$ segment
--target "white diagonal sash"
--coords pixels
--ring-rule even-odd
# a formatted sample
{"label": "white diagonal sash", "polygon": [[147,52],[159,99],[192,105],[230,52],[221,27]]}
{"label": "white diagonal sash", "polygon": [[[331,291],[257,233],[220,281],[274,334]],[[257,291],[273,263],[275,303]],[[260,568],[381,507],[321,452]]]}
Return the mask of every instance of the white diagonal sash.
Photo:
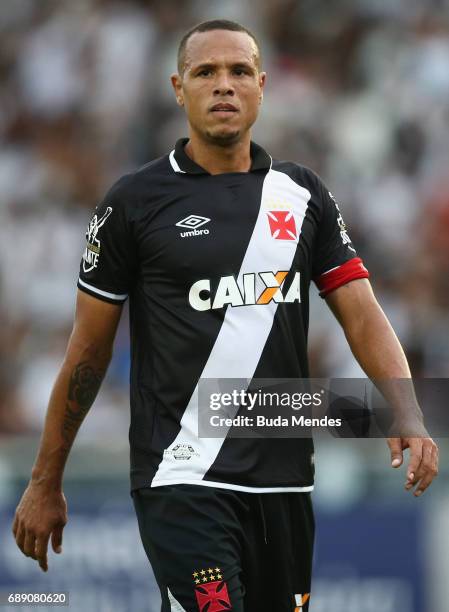
{"label": "white diagonal sash", "polygon": [[[207,362],[200,378],[219,379],[252,379],[270,332],[278,305],[274,299],[264,305],[251,305],[236,307],[228,306],[222,325]],[[290,270],[297,247],[297,241],[287,241],[275,240],[271,235],[267,213],[283,203],[288,205],[293,212],[299,237],[304,218],[311,195],[309,191],[297,185],[288,175],[270,169],[265,178],[262,191],[261,204],[257,220],[237,278],[238,286],[243,288],[243,274],[270,271],[274,273]],[[198,438],[198,384],[197,384],[180,423],[181,428],[176,438],[166,451],[170,451],[177,445],[191,445],[196,453],[187,460],[176,460],[172,453],[165,453],[151,484],[151,487],[184,482],[201,481],[216,459],[224,442],[224,438]],[[256,295],[260,294],[265,287],[259,278]]]}

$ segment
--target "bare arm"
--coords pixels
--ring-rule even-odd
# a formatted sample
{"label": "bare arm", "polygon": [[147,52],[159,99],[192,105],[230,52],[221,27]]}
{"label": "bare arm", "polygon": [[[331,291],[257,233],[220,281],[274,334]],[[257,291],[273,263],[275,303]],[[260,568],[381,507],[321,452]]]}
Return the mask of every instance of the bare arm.
{"label": "bare arm", "polygon": [[[406,357],[398,339],[388,320],[377,301],[367,279],[360,279],[351,282],[330,293],[326,298],[326,302],[342,326],[350,347],[359,364],[370,379],[380,383],[396,379],[411,379],[411,374]],[[412,383],[410,385],[390,384],[384,384],[382,391],[389,395],[387,398],[397,416],[408,415],[411,411],[422,420],[422,415],[415,396]]]}
{"label": "bare arm", "polygon": [[55,552],[60,552],[63,528],[66,522],[67,507],[62,490],[63,471],[71,448],[79,428],[96,397],[111,358],[113,343],[122,307],[104,302],[78,291],[74,326],[63,363],[55,382],[50,398],[38,454],[33,468],[30,482],[17,508],[13,528],[17,544],[24,554],[38,560],[42,570],[47,571],[47,549],[50,533]]}
{"label": "bare arm", "polygon": [[47,483],[56,488],[61,487],[63,472],[68,455],[79,428],[96,397],[112,355],[112,347],[121,312],[121,306],[110,304],[92,297],[78,290],[74,327],[68,345],[65,357],[51,394],[39,451],[32,473],[33,480]]}
{"label": "bare arm", "polygon": [[438,459],[438,447],[428,435],[422,423],[422,414],[415,396],[412,382],[405,384],[395,383],[393,379],[411,379],[410,370],[404,352],[398,339],[375,297],[368,279],[357,279],[331,292],[326,298],[327,303],[341,325],[353,354],[369,378],[377,384],[394,410],[395,421],[416,422],[422,433],[419,437],[388,438],[392,459],[392,467],[398,467],[402,464],[404,448],[410,448],[410,458],[406,488],[411,489],[414,485],[419,483],[414,495],[420,495],[430,484],[437,473]]}

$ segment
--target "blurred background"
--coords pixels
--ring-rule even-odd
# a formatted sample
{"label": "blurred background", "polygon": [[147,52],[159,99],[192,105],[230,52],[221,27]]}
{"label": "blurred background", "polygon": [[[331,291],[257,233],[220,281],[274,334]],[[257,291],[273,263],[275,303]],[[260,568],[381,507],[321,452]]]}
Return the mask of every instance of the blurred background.
{"label": "blurred background", "polygon": [[[122,319],[107,380],[78,437],[67,468],[65,491],[70,506],[62,557],[50,556],[50,571],[46,576],[16,548],[10,530],[14,510],[29,477],[50,393],[72,326],[78,269],[90,213],[110,185],[124,173],[170,151],[176,139],[187,134],[185,119],[170,90],[169,75],[175,70],[177,44],[185,31],[203,19],[232,18],[251,28],[260,39],[268,82],[261,114],[253,137],[275,157],[305,163],[321,175],[339,202],[353,241],[370,271],[375,292],[403,344],[415,377],[449,377],[449,1],[443,0],[227,0],[7,0],[0,3],[0,533],[0,591],[70,591],[72,611],[158,612],[158,593],[139,540],[128,487],[129,363],[127,313]],[[441,475],[423,499],[415,500],[403,491],[404,472],[391,470],[384,440],[329,440],[317,442],[317,488],[314,496],[318,528],[311,612],[447,612],[449,604],[449,500],[448,441],[441,440]],[[314,377],[362,377],[337,324],[313,287],[311,298],[310,358]]]}

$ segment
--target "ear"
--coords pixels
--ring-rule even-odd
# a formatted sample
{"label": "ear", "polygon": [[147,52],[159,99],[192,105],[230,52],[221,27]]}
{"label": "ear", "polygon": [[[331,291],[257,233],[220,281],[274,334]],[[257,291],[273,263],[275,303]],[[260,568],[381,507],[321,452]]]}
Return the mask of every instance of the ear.
{"label": "ear", "polygon": [[263,94],[266,81],[266,72],[260,72],[259,75],[259,79],[260,95],[259,102],[262,103],[263,98]]}
{"label": "ear", "polygon": [[172,74],[170,78],[175,94],[177,102],[179,106],[183,106],[184,105],[184,101],[182,87],[182,79],[179,74],[175,73],[173,74]]}

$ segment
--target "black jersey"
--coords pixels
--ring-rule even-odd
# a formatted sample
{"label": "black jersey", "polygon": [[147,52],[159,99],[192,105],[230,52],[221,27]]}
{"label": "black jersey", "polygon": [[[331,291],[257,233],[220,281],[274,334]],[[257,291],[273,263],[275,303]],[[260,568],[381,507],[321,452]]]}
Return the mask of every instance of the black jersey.
{"label": "black jersey", "polygon": [[202,438],[198,436],[198,383],[200,379],[307,378],[308,290],[313,279],[323,295],[348,281],[369,276],[354,249],[335,200],[314,172],[294,163],[274,160],[260,147],[252,142],[250,172],[212,175],[193,162],[183,150],[188,139],[180,139],[173,152],[120,179],[96,209],[87,229],[87,244],[80,267],[79,289],[97,298],[119,304],[129,297],[131,349],[131,420],[130,431],[132,488],[189,483],[251,491],[311,491],[313,484],[313,444],[311,439],[280,439]]}

